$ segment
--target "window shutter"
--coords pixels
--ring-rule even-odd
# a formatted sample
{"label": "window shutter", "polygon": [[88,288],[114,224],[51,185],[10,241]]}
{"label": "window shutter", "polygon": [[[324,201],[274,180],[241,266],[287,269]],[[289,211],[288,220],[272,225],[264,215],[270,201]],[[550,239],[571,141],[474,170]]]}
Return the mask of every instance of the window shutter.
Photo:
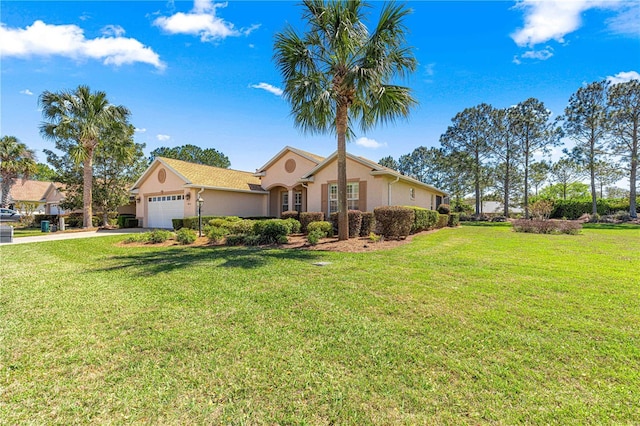
{"label": "window shutter", "polygon": [[359,210],[364,212],[367,211],[367,181],[360,181],[359,184]]}
{"label": "window shutter", "polygon": [[322,184],[321,187],[321,210],[324,212],[325,216],[325,220],[329,220],[329,216],[328,211],[329,213],[328,196],[328,185],[326,184]]}

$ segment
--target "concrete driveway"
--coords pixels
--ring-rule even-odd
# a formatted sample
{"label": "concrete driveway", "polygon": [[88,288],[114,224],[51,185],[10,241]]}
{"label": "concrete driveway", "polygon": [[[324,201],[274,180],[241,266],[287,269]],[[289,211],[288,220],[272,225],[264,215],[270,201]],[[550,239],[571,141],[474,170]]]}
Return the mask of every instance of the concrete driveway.
{"label": "concrete driveway", "polygon": [[130,228],[126,229],[117,229],[109,230],[103,229],[83,231],[71,232],[42,233],[42,235],[16,238],[14,236],[12,243],[4,243],[1,245],[8,245],[32,243],[50,241],[84,238],[89,238],[116,235],[120,235],[136,233],[147,232],[147,229],[137,228]]}

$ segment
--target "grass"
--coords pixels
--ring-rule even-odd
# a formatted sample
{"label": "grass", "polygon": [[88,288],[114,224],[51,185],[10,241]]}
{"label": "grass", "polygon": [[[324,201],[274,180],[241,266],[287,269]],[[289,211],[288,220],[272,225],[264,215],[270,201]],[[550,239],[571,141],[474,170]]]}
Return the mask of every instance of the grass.
{"label": "grass", "polygon": [[[197,247],[116,247],[124,237],[108,237],[0,247],[0,417],[4,423],[327,424],[634,424],[640,416],[640,229],[586,229],[579,236],[519,234],[506,227],[464,226],[417,237],[409,244],[390,251],[352,254],[286,250]],[[313,266],[318,261],[331,262],[326,267]]]}

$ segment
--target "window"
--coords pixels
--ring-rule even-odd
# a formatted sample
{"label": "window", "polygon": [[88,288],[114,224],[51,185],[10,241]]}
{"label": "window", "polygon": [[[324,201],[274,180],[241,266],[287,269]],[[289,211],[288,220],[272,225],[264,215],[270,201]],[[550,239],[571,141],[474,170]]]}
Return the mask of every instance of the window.
{"label": "window", "polygon": [[[347,183],[347,210],[359,210],[359,182]],[[329,191],[329,213],[338,212],[338,195],[337,184],[330,184],[328,189]]]}
{"label": "window", "polygon": [[284,212],[289,210],[289,196],[288,192],[283,192],[281,193],[282,195],[281,212]]}
{"label": "window", "polygon": [[298,191],[294,192],[294,210],[296,210],[299,214],[302,210],[302,193],[301,191]]}

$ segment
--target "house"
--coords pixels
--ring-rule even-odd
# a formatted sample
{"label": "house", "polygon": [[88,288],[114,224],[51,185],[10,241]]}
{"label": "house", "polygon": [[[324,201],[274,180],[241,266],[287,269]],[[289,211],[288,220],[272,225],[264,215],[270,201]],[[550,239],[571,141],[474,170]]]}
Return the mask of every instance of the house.
{"label": "house", "polygon": [[[254,172],[239,171],[189,163],[183,161],[157,157],[132,188],[136,203],[136,214],[145,228],[172,228],[171,219],[197,215],[197,198],[203,199],[201,214],[217,216],[234,215],[244,217],[268,216],[278,217],[285,211],[322,211],[327,216],[337,210],[337,152],[326,158],[287,146]],[[441,203],[446,195],[443,191],[382,166],[370,160],[347,153],[348,208],[371,212],[375,207],[387,205],[410,205],[434,209]]]}
{"label": "house", "polygon": [[9,207],[23,214],[46,214],[55,215],[64,213],[59,207],[59,203],[64,199],[64,195],[60,191],[61,184],[52,182],[29,180],[23,180],[18,179],[11,188],[9,196]]}

